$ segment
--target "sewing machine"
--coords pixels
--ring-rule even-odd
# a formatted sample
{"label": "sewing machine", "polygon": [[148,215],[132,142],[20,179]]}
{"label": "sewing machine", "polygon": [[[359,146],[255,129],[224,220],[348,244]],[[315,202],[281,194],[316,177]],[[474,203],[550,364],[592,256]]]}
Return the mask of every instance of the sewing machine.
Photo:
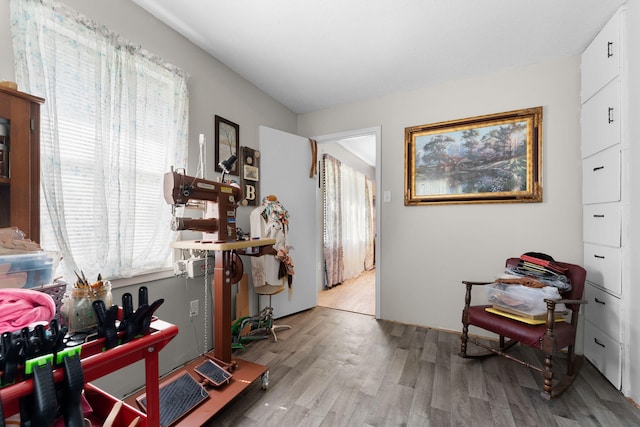
{"label": "sewing machine", "polygon": [[172,225],[173,231],[186,230],[199,231],[203,232],[203,241],[222,242],[237,240],[236,225],[236,208],[242,197],[242,191],[239,186],[222,182],[216,182],[190,176],[176,172],[172,168],[171,172],[166,173],[164,179],[164,197],[166,202],[174,207],[183,206],[192,201],[203,201],[206,205],[204,218],[189,218],[173,216]]}

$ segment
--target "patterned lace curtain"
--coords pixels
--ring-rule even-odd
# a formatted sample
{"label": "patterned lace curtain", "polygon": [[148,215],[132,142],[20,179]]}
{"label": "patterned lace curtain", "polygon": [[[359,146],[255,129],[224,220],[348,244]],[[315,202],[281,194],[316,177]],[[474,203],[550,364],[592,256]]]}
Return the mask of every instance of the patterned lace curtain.
{"label": "patterned lace curtain", "polygon": [[45,98],[41,113],[41,244],[46,249],[59,251],[63,259],[64,277],[75,281],[75,271],[83,270],[90,279],[100,273],[106,278],[128,277],[171,266],[170,241],[175,237],[170,228],[171,209],[163,200],[163,175],[172,167],[186,167],[188,135],[188,106],[187,77],[184,72],[63,5],[47,0],[11,0],[11,24],[17,82],[23,91]]}
{"label": "patterned lace curtain", "polygon": [[329,155],[325,154],[323,158],[323,190],[325,287],[330,288],[373,267],[373,244],[375,235],[373,214],[372,181],[364,175]]}
{"label": "patterned lace curtain", "polygon": [[325,262],[325,287],[330,288],[337,284],[342,283],[344,279],[344,270],[342,233],[341,192],[341,175],[340,170],[341,162],[330,156],[325,154],[323,157],[323,219],[324,260]]}
{"label": "patterned lace curtain", "polygon": [[374,181],[366,177],[365,182],[365,198],[364,211],[363,215],[365,215],[365,241],[364,270],[372,270],[375,266],[375,238],[376,234],[375,223],[375,205],[374,203],[375,187]]}

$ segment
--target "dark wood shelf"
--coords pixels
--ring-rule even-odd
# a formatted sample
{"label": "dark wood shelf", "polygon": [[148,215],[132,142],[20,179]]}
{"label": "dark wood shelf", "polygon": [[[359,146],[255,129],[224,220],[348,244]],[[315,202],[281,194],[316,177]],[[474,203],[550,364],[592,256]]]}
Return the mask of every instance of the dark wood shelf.
{"label": "dark wood shelf", "polygon": [[40,197],[39,193],[40,181],[40,105],[44,103],[44,99],[22,92],[0,87],[0,118],[6,119],[8,123],[9,163],[9,173],[10,179],[0,177],[0,227],[17,227],[26,234],[27,238],[36,242],[40,242]]}

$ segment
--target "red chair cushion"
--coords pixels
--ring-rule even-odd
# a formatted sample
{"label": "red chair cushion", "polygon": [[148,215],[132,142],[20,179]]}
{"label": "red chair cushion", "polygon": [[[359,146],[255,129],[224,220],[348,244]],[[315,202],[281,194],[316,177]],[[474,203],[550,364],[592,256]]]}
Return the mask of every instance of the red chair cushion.
{"label": "red chair cushion", "polygon": [[[481,305],[469,307],[469,324],[479,327],[505,337],[513,339],[531,347],[540,348],[541,340],[545,333],[546,329],[546,325],[532,325],[488,312],[484,309],[492,305]],[[555,349],[559,350],[573,344],[575,333],[574,327],[569,322],[556,322],[554,329],[554,333],[556,345]]]}

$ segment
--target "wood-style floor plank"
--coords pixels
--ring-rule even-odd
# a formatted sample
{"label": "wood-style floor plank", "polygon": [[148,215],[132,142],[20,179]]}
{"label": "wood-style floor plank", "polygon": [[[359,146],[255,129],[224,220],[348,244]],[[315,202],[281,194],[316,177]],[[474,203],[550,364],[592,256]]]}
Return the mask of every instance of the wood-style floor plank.
{"label": "wood-style floor plank", "polygon": [[[235,357],[265,364],[270,370],[269,390],[262,390],[260,381],[255,382],[211,421],[210,426],[266,427],[271,426],[376,426],[495,426],[499,427],[528,426],[586,427],[591,426],[640,426],[640,412],[587,361],[570,389],[557,399],[546,401],[540,396],[542,381],[538,374],[511,361],[496,356],[482,360],[463,359],[459,357],[459,334],[427,328],[375,320],[372,316],[318,307],[277,321],[293,328],[278,334],[278,341],[262,340],[250,343],[244,353],[237,353]],[[518,346],[511,351],[533,363],[541,363],[541,356],[534,350]],[[565,355],[558,355],[554,360],[559,366],[565,363]]]}
{"label": "wood-style floor plank", "polygon": [[330,289],[323,289],[318,294],[318,306],[342,310],[371,315],[375,315],[375,269],[373,270],[365,271],[353,278],[346,280],[342,283]]}

